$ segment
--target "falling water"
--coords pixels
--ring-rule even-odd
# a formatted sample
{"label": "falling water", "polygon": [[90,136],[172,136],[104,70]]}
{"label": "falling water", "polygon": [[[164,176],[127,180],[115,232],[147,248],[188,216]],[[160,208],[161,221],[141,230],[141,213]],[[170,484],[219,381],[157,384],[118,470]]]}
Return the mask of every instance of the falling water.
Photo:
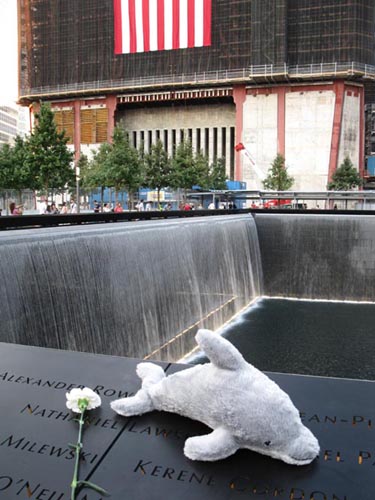
{"label": "falling water", "polygon": [[298,214],[265,214],[255,216],[261,252],[264,277],[264,291],[266,295],[312,299],[320,299],[374,302],[375,264],[375,217],[366,215]]}
{"label": "falling water", "polygon": [[179,359],[194,346],[194,335],[198,327],[217,328],[247,304],[262,293],[262,276],[257,232],[253,218],[247,215],[155,222],[111,224],[103,226],[67,227],[9,232],[2,235],[0,249],[0,286],[1,291],[0,314],[0,341],[55,348],[134,357],[143,357],[173,361]]}

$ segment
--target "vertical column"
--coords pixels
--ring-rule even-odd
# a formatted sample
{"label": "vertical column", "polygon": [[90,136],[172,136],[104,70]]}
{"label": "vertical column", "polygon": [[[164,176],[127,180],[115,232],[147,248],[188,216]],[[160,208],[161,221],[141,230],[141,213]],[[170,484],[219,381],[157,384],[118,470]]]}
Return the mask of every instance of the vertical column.
{"label": "vertical column", "polygon": [[222,138],[222,127],[218,127],[217,132],[217,159],[219,159],[223,157]]}
{"label": "vertical column", "polygon": [[359,163],[358,161],[359,169],[359,174],[362,180],[364,176],[364,168],[365,146],[365,129],[364,125],[365,115],[364,92],[364,87],[362,86],[359,90],[359,97],[360,101],[359,105],[360,107],[359,114],[360,112],[359,118],[360,122],[359,123]]}
{"label": "vertical column", "polygon": [[204,156],[204,129],[203,127],[199,127],[199,145],[198,142],[198,131],[197,134],[197,146],[201,151],[201,152]]}
{"label": "vertical column", "polygon": [[74,101],[74,131],[73,138],[74,150],[74,154],[75,162],[79,162],[78,161],[80,157],[81,139],[81,127],[80,112],[81,104],[79,100],[75,100],[77,101]]}
{"label": "vertical column", "polygon": [[167,149],[168,155],[171,159],[173,155],[172,133],[172,129],[168,129],[168,145]]}
{"label": "vertical column", "polygon": [[109,143],[112,142],[112,136],[114,131],[115,125],[115,113],[117,105],[117,99],[116,95],[110,95],[106,97],[106,106],[108,110],[108,115],[107,136],[107,140]]}
{"label": "vertical column", "polygon": [[30,128],[30,132],[34,131],[33,130],[34,125],[35,121],[35,114],[40,112],[40,106],[41,108],[40,102],[33,102],[33,103],[29,105],[29,116]]}
{"label": "vertical column", "polygon": [[77,213],[80,214],[80,175],[79,162],[81,151],[81,131],[80,108],[80,101],[76,100],[74,103],[74,131],[73,135],[75,168],[76,180],[76,197]]}
{"label": "vertical column", "polygon": [[209,163],[211,166],[211,164],[214,160],[214,134],[213,127],[210,127],[209,130],[209,140],[208,145],[209,143],[208,154]]}
{"label": "vertical column", "polygon": [[192,130],[192,141],[193,151],[196,152],[197,152],[197,130],[198,129],[194,128]]}
{"label": "vertical column", "polygon": [[181,133],[179,128],[176,128],[175,139],[175,150],[177,151],[179,145],[181,141]]}
{"label": "vertical column", "polygon": [[231,162],[230,164],[231,158],[231,148],[230,127],[226,127],[226,162],[225,160],[226,166],[226,174],[230,179],[230,168]]}
{"label": "vertical column", "polygon": [[152,139],[152,145],[155,145],[157,141],[156,129],[154,129],[151,131]]}
{"label": "vertical column", "polygon": [[[242,142],[243,124],[243,106],[246,99],[246,85],[234,85],[233,90],[233,98],[236,108],[235,145]],[[235,157],[235,180],[242,181],[242,169],[241,152],[236,150]]]}
{"label": "vertical column", "polygon": [[342,121],[343,108],[344,102],[345,90],[345,86],[344,81],[338,81],[333,84],[333,88],[335,93],[335,104],[333,124],[332,130],[331,145],[329,165],[328,176],[327,182],[331,182],[333,173],[336,171],[338,159],[340,140]]}
{"label": "vertical column", "polygon": [[286,87],[282,86],[277,88],[277,94],[278,98],[277,105],[277,152],[285,158],[285,103]]}

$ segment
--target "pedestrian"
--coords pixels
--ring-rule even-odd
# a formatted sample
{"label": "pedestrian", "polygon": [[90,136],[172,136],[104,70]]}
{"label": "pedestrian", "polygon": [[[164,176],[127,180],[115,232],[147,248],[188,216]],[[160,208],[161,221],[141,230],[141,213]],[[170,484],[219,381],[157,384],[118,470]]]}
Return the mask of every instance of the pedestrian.
{"label": "pedestrian", "polygon": [[75,198],[71,198],[70,203],[70,213],[73,214],[77,214],[78,210],[78,208],[77,204],[74,199]]}
{"label": "pedestrian", "polygon": [[20,207],[22,207],[22,205],[18,206],[13,202],[11,202],[9,206],[9,211],[11,215],[22,215],[22,209],[20,212]]}
{"label": "pedestrian", "polygon": [[66,202],[63,202],[61,206],[60,214],[67,214],[68,212],[68,208]]}
{"label": "pedestrian", "polygon": [[57,208],[56,204],[53,202],[52,201],[51,208],[51,214],[59,214],[59,210]]}
{"label": "pedestrian", "polygon": [[94,200],[93,204],[94,208],[94,213],[99,213],[101,207],[99,203],[98,204],[97,200]]}
{"label": "pedestrian", "polygon": [[46,199],[42,201],[42,205],[40,207],[39,212],[40,214],[44,214],[47,213],[48,200]]}
{"label": "pedestrian", "polygon": [[116,204],[114,211],[116,213],[121,213],[123,212],[123,208],[120,202],[118,201]]}
{"label": "pedestrian", "polygon": [[136,206],[136,208],[139,212],[144,211],[144,204],[142,199],[140,200],[139,201]]}

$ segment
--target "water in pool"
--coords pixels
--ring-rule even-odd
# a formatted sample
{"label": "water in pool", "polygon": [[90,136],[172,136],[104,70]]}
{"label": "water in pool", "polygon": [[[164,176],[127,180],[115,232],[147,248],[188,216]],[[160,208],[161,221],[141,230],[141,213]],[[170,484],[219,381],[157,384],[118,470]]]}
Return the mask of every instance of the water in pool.
{"label": "water in pool", "polygon": [[[262,371],[266,371],[334,377],[375,380],[375,304],[361,303],[308,301],[264,298],[251,307],[237,320],[224,329],[223,333],[240,351],[246,360]],[[198,353],[187,362],[197,363],[206,362],[207,358]]]}

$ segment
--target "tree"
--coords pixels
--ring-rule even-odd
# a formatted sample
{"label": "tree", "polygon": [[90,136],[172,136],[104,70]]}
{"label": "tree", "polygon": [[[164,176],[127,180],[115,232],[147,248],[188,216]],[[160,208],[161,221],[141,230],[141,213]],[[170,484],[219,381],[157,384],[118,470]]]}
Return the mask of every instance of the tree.
{"label": "tree", "polygon": [[184,190],[184,195],[186,198],[186,190],[192,189],[193,185],[206,186],[208,175],[207,160],[202,161],[202,156],[194,156],[192,145],[190,141],[183,141],[178,145],[172,164],[171,187],[180,188]]}
{"label": "tree", "polygon": [[8,144],[3,144],[0,149],[0,189],[3,190],[12,189],[13,181],[13,163],[11,146]]}
{"label": "tree", "polygon": [[28,189],[32,189],[34,190],[36,186],[34,177],[29,165],[27,161],[28,157],[28,152],[29,144],[27,139],[24,139],[20,136],[16,136],[13,148],[12,149],[12,155],[13,169],[14,179],[12,184],[12,188],[17,190]]}
{"label": "tree", "polygon": [[332,176],[332,181],[328,185],[328,190],[350,190],[357,187],[361,185],[361,179],[358,172],[351,161],[349,157],[345,157],[344,162],[340,165]]}
{"label": "tree", "polygon": [[26,164],[27,152],[27,143],[21,136],[16,136],[14,145],[4,144],[0,150],[0,187],[4,189],[15,190],[30,189],[34,189],[34,181]]}
{"label": "tree", "polygon": [[90,163],[87,156],[85,154],[81,154],[77,163],[77,167],[79,172],[79,183],[77,187],[79,187],[79,195],[83,195],[86,202],[86,196],[91,189],[89,188],[86,189],[83,182],[82,181],[82,175],[89,170],[90,166]]}
{"label": "tree", "polygon": [[111,149],[111,145],[108,143],[102,143],[97,151],[94,152],[92,160],[84,163],[80,173],[81,177],[81,187],[85,190],[95,190],[100,188],[101,192],[101,205],[103,208],[103,195],[105,187],[107,187],[107,174],[106,170]]}
{"label": "tree", "polygon": [[65,135],[64,131],[58,133],[53,113],[49,105],[41,104],[40,112],[35,115],[37,122],[28,142],[27,155],[26,163],[35,182],[35,188],[43,192],[48,196],[51,192],[64,190],[68,186],[73,186],[75,183],[75,174],[72,167],[73,153],[68,149],[67,145],[68,139]]}
{"label": "tree", "polygon": [[128,136],[121,127],[115,127],[113,135],[113,141],[105,165],[107,183],[107,187],[114,187],[116,194],[116,202],[117,200],[117,193],[123,188],[127,191],[129,199],[129,208],[132,207],[134,192],[138,190],[143,181],[143,174],[139,157],[137,150],[130,145]]}
{"label": "tree", "polygon": [[0,149],[0,191],[2,191],[3,201],[3,205],[5,205],[6,194],[6,190],[18,191],[17,199],[20,203],[22,200],[22,189],[35,189],[35,182],[26,161],[28,144],[26,139],[24,139],[20,136],[16,136],[14,145],[4,144]]}
{"label": "tree", "polygon": [[171,175],[171,164],[167,153],[165,150],[162,142],[159,140],[151,146],[151,150],[145,157],[145,177],[146,185],[149,187],[157,190],[157,201],[159,206],[160,200],[160,193],[161,189],[169,186]]}
{"label": "tree", "polygon": [[264,188],[267,189],[279,191],[283,191],[287,190],[291,188],[294,182],[294,178],[288,175],[284,157],[280,154],[277,155],[268,171],[268,175],[264,181],[262,181]]}
{"label": "tree", "polygon": [[208,162],[208,158],[201,151],[197,151],[193,158],[194,165],[193,165],[195,173],[196,179],[195,184],[200,186],[203,189],[210,189],[210,170]]}
{"label": "tree", "polygon": [[211,164],[209,175],[209,188],[212,189],[223,190],[227,188],[226,182],[227,180],[225,161],[225,158],[219,158]]}

